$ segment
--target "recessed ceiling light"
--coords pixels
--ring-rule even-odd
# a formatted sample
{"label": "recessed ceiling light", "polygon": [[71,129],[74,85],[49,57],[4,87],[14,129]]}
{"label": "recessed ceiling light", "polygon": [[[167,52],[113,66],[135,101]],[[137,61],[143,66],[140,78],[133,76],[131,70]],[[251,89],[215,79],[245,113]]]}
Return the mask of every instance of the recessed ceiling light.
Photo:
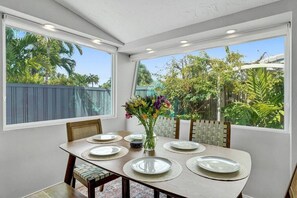
{"label": "recessed ceiling light", "polygon": [[227,34],[232,34],[236,32],[236,30],[234,29],[229,29],[231,30],[227,30],[226,33]]}
{"label": "recessed ceiling light", "polygon": [[188,41],[187,40],[183,40],[179,42],[182,44],[188,43]]}
{"label": "recessed ceiling light", "polygon": [[54,26],[50,24],[45,24],[44,23],[43,28],[48,30],[55,31],[55,26]]}
{"label": "recessed ceiling light", "polygon": [[186,44],[181,45],[181,47],[186,47],[192,45],[190,43],[186,43]]}
{"label": "recessed ceiling light", "polygon": [[152,51],[152,49],[150,48],[146,48],[146,51]]}
{"label": "recessed ceiling light", "polygon": [[156,51],[152,51],[152,50],[147,53],[154,53]]}
{"label": "recessed ceiling light", "polygon": [[91,42],[98,44],[101,44],[101,40],[97,39],[95,39]]}

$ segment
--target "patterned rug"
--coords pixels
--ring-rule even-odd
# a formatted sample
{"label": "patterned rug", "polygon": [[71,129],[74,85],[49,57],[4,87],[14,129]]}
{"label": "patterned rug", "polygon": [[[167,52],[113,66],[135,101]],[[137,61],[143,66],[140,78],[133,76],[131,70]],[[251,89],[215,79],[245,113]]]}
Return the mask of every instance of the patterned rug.
{"label": "patterned rug", "polygon": [[[122,196],[121,191],[122,193],[121,182],[121,177],[110,182],[105,184],[103,192],[100,192],[98,187],[95,192],[96,194],[96,198],[121,198]],[[136,182],[130,181],[130,194],[131,198],[150,198],[154,197],[154,195],[153,190]],[[82,185],[82,186],[77,188],[81,193],[87,196],[87,189],[86,187]],[[165,198],[167,196],[166,195],[161,193],[160,196]]]}

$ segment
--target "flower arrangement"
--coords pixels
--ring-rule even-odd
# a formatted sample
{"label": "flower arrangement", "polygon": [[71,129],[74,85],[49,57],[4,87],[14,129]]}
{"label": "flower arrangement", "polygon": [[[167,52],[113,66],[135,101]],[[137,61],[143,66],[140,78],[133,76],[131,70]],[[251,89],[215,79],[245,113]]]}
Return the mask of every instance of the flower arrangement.
{"label": "flower arrangement", "polygon": [[144,146],[145,150],[154,150],[156,142],[153,131],[154,127],[154,126],[159,115],[165,115],[169,113],[170,113],[172,107],[171,106],[170,102],[163,96],[152,96],[142,97],[138,96],[136,97],[131,99],[122,107],[125,107],[126,113],[126,118],[128,119],[132,117],[133,116],[137,117],[140,122],[144,127],[145,128],[146,136],[144,142]]}

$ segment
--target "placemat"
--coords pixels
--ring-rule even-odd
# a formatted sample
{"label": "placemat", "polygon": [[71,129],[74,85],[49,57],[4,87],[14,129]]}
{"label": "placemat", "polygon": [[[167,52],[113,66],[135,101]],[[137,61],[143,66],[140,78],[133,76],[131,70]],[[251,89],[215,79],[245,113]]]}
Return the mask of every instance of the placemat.
{"label": "placemat", "polygon": [[239,180],[246,178],[249,174],[247,170],[244,166],[245,165],[240,164],[240,170],[234,173],[216,173],[205,170],[204,169],[199,167],[196,160],[198,160],[196,159],[202,156],[197,156],[192,158],[191,158],[186,162],[186,166],[194,173],[204,177],[216,180],[230,181],[234,181]]}
{"label": "placemat", "polygon": [[119,141],[122,140],[122,136],[117,135],[117,137],[115,139],[106,141],[101,141],[95,140],[94,141],[93,136],[87,138],[86,141],[88,141],[90,143],[101,144],[105,144],[114,143]]}
{"label": "placemat", "polygon": [[182,166],[177,162],[173,160],[169,160],[172,162],[172,166],[170,170],[168,172],[156,175],[148,175],[139,173],[135,171],[131,168],[131,164],[133,160],[130,160],[124,165],[123,170],[126,175],[133,179],[145,182],[151,182],[151,183],[155,182],[159,182],[171,180],[177,177],[181,174],[182,170]]}
{"label": "placemat", "polygon": [[199,143],[199,147],[197,149],[193,150],[184,150],[176,149],[171,147],[171,142],[167,142],[169,143],[166,143],[162,146],[167,150],[175,153],[188,154],[194,154],[203,152],[206,148],[204,145],[200,144]]}
{"label": "placemat", "polygon": [[121,151],[118,153],[114,155],[104,156],[100,156],[90,155],[90,150],[98,147],[102,147],[100,146],[95,146],[97,147],[93,147],[83,152],[81,155],[83,158],[90,160],[98,161],[111,160],[120,158],[126,155],[129,151],[128,149],[122,146],[118,146],[121,147]]}

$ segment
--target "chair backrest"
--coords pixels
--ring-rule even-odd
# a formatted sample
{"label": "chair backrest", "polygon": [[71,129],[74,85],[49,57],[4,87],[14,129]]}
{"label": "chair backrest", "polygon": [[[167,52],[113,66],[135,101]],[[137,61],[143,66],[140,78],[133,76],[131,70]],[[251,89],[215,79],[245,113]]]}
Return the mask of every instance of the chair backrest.
{"label": "chair backrest", "polygon": [[172,138],[179,139],[179,134],[180,122],[179,118],[168,118],[163,116],[159,116],[154,127],[154,133],[158,136],[168,137]]}
{"label": "chair backrest", "polygon": [[231,133],[230,122],[211,121],[207,120],[191,120],[189,141],[194,141],[199,143],[202,143],[219,146],[230,148],[230,139]]}
{"label": "chair backrest", "polygon": [[68,142],[70,142],[79,139],[85,138],[94,135],[102,133],[102,129],[101,120],[99,119],[94,119],[96,120],[91,120],[74,122],[70,122],[66,124],[67,128],[67,134]]}
{"label": "chair backrest", "polygon": [[296,164],[294,172],[292,176],[291,181],[288,188],[287,192],[285,196],[285,198],[297,198],[297,166]]}

